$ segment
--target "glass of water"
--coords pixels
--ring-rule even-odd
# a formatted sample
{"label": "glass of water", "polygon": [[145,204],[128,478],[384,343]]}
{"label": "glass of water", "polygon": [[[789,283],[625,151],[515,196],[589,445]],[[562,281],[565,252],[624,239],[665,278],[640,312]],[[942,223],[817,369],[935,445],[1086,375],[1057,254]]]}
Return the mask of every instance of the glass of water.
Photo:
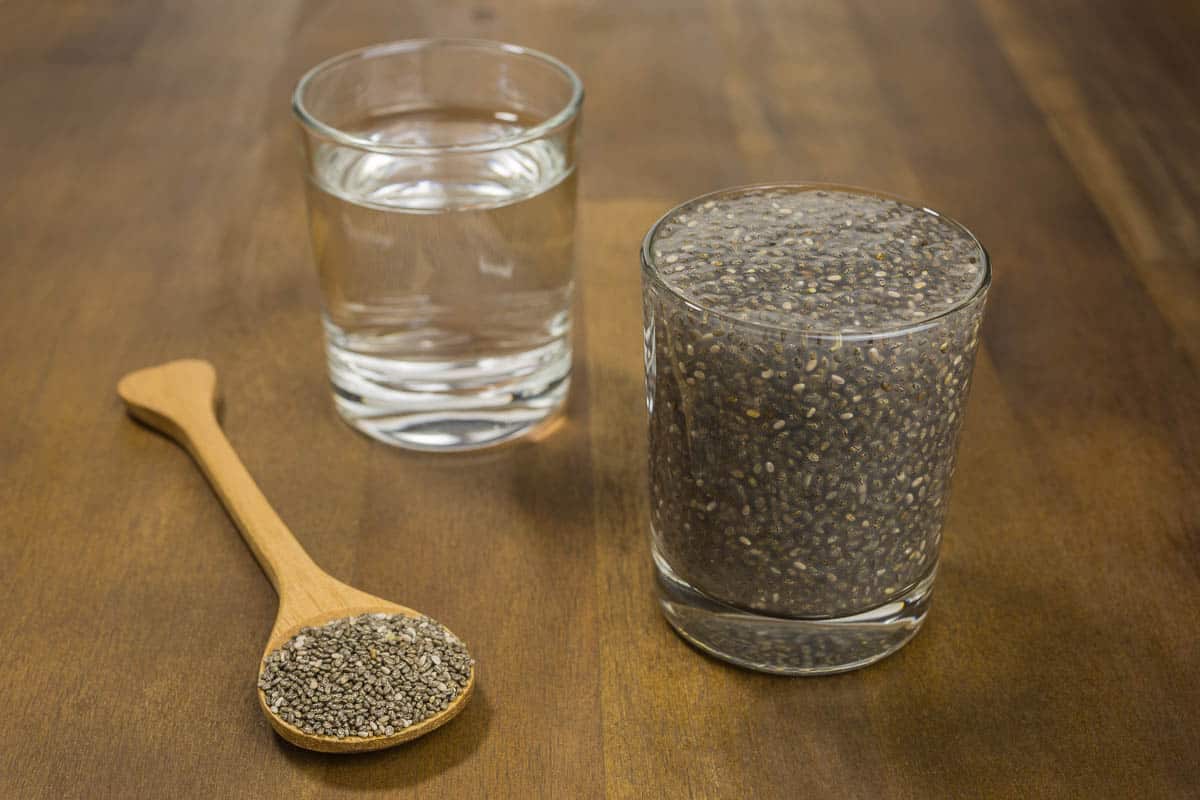
{"label": "glass of water", "polygon": [[576,189],[576,140],[584,89],[570,68],[548,55],[508,44],[470,40],[433,39],[398,42],[345,53],[316,66],[300,80],[292,102],[303,133],[311,241],[320,279],[329,374],[337,410],[351,426],[385,443],[414,449],[444,451],[484,447],[522,436],[557,416],[567,396],[571,370],[571,315]]}

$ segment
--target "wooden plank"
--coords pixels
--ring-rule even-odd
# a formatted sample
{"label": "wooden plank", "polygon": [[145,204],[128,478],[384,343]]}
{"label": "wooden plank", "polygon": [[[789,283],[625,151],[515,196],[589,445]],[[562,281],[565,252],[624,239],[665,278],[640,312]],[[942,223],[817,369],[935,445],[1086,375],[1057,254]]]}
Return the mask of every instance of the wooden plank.
{"label": "wooden plank", "polygon": [[[1101,24],[1111,20],[1084,9],[1040,19],[1008,0],[982,0],[980,7],[1019,79],[1043,116],[1057,143],[1108,222],[1140,279],[1196,365],[1200,362],[1200,273],[1187,265],[1200,255],[1200,172],[1183,149],[1200,143],[1200,116],[1194,101],[1200,94],[1200,62],[1162,81],[1160,70],[1130,69],[1130,64],[1147,65],[1155,58],[1176,53],[1186,61],[1192,54],[1191,46],[1156,50],[1145,39],[1128,36],[1125,27],[1115,30]],[[1127,53],[1121,60],[1096,59],[1096,70],[1071,68],[1067,53],[1083,39],[1095,47],[1106,39],[1113,52]],[[1065,24],[1080,32],[1060,48],[1054,29]],[[1147,14],[1121,18],[1123,22],[1143,22]],[[1159,113],[1142,114],[1143,103]],[[1126,89],[1124,98],[1113,87]]]}

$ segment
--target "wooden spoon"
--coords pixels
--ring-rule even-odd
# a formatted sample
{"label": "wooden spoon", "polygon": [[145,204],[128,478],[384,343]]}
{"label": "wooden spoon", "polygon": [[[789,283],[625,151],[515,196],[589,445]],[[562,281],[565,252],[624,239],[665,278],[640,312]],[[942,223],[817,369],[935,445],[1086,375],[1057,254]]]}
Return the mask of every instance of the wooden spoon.
{"label": "wooden spoon", "polygon": [[[179,360],[127,374],[118,384],[118,392],[133,417],[172,438],[190,452],[217,493],[279,595],[278,613],[262,659],[281,646],[304,627],[321,625],[333,620],[368,613],[384,613],[420,617],[419,612],[362,592],[331,577],[314,563],[266,500],[220,428],[215,415],[216,372],[210,363],[199,360]],[[473,691],[475,678],[473,667],[466,687],[445,710],[390,735],[361,738],[340,738],[308,734],[270,712],[264,692],[258,689],[259,704],[276,731],[289,742],[310,750],[341,753],[384,749],[435,730],[459,714]]]}

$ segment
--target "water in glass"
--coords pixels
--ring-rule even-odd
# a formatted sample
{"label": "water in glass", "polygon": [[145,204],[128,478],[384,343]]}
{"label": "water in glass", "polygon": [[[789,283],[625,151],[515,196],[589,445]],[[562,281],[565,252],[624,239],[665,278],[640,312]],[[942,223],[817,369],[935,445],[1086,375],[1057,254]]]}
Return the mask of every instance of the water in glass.
{"label": "water in glass", "polygon": [[[574,167],[563,140],[549,137],[484,151],[442,155],[380,153],[326,142],[317,146],[308,191],[311,235],[322,286],[329,369],[340,414],[369,435],[410,447],[441,450],[477,447],[519,436],[560,407],[568,388],[571,361],[570,334],[576,181]],[[414,147],[496,141],[524,131],[535,123],[507,110],[445,109],[376,116],[349,131],[357,137]]]}

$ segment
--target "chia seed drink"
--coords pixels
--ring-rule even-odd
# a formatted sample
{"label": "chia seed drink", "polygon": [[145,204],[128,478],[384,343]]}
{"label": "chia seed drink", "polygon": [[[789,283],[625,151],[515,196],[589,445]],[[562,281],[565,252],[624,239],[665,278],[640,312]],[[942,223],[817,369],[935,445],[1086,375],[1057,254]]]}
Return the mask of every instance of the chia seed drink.
{"label": "chia seed drink", "polygon": [[642,255],[653,544],[664,611],[679,632],[703,649],[746,666],[786,673],[832,672],[862,666],[895,650],[916,633],[927,608],[990,272],[985,252],[968,230],[941,215],[882,195],[843,188],[801,185],[740,188],[698,198],[668,213],[648,234]]}

